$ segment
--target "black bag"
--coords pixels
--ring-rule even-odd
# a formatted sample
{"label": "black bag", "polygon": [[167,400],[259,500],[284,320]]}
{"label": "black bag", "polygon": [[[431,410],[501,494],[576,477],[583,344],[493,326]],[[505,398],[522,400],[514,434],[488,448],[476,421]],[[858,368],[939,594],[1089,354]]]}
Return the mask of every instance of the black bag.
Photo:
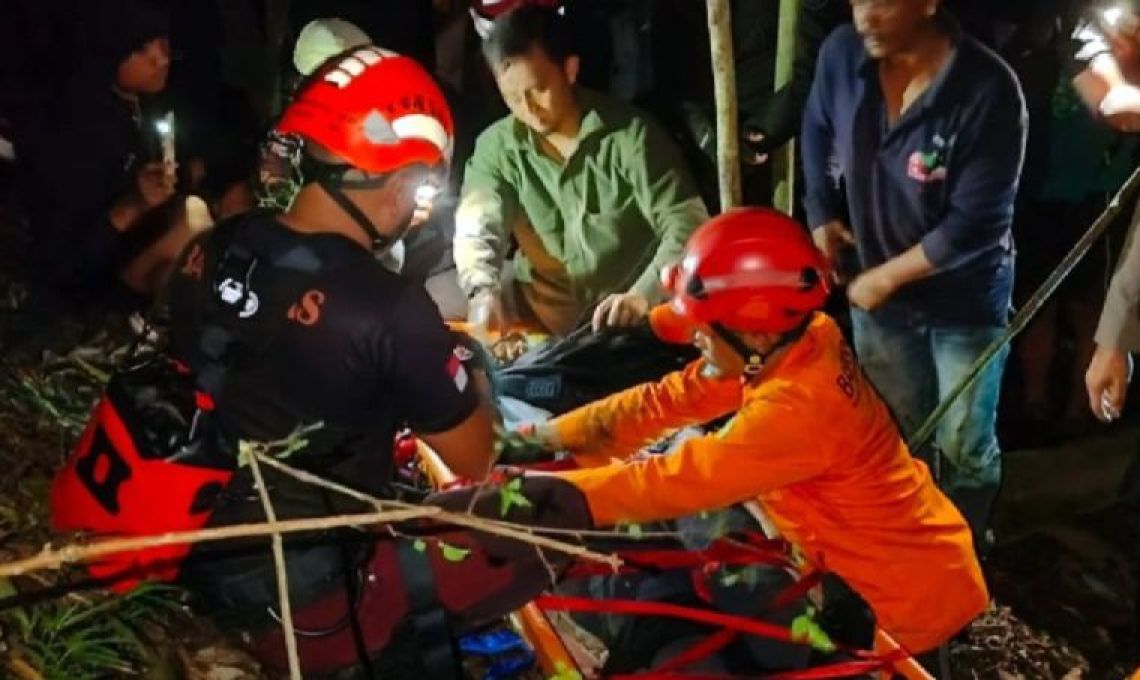
{"label": "black bag", "polygon": [[659,379],[668,373],[680,369],[700,356],[694,347],[665,343],[656,337],[646,323],[627,330],[592,333],[588,326],[526,353],[510,366],[496,372],[493,377],[496,393],[500,396],[508,396],[549,411],[557,415],[630,387]]}

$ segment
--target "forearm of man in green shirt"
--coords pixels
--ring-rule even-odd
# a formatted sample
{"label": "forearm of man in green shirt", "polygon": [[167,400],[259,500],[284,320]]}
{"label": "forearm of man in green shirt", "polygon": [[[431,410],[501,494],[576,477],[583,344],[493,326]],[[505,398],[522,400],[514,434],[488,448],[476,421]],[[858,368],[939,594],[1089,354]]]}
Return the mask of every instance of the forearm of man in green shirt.
{"label": "forearm of man in green shirt", "polygon": [[664,299],[660,279],[661,270],[678,259],[690,234],[709,217],[706,207],[698,194],[676,146],[655,125],[645,124],[640,127],[640,134],[632,137],[629,168],[637,201],[660,240],[652,259],[628,291],[612,294],[602,299],[593,315],[594,330],[607,326],[627,326],[636,323],[647,314],[649,307]]}

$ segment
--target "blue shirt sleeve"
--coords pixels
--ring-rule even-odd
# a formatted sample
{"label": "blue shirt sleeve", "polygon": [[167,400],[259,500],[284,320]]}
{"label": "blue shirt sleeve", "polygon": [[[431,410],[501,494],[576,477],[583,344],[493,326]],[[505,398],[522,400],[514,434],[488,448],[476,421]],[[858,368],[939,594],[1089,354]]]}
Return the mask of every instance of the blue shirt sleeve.
{"label": "blue shirt sleeve", "polygon": [[809,228],[814,228],[840,216],[841,200],[836,179],[831,170],[834,164],[835,145],[833,125],[829,97],[834,91],[832,84],[834,70],[842,65],[843,55],[837,33],[847,27],[841,27],[825,41],[816,66],[816,70],[804,112],[801,133],[801,153],[805,179],[805,191],[804,204]]}
{"label": "blue shirt sleeve", "polygon": [[1007,77],[995,80],[994,86],[979,93],[973,119],[964,123],[954,150],[957,162],[952,162],[949,207],[945,217],[920,241],[925,255],[936,268],[946,267],[999,244],[1006,238],[1013,218],[1014,205],[1024,153],[1027,129],[1027,115],[1022,92],[1010,72]]}

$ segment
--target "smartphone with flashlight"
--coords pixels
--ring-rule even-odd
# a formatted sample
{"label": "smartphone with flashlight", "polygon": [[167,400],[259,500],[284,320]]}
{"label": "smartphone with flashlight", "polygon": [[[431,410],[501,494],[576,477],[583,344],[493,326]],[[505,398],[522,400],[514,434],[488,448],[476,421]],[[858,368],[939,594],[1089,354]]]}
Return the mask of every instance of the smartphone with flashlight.
{"label": "smartphone with flashlight", "polygon": [[175,131],[174,112],[170,111],[155,121],[155,129],[160,142],[162,160],[168,174],[173,180],[176,170]]}

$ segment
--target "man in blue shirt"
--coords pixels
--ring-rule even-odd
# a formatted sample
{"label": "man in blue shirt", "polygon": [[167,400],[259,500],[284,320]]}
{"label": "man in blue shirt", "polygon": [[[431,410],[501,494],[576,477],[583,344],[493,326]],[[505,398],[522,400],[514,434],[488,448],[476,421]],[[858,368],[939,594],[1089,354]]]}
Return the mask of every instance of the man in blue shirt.
{"label": "man in blue shirt", "polygon": [[[834,262],[848,246],[854,246],[858,268],[848,286],[857,352],[862,365],[890,406],[905,433],[913,433],[983,351],[1006,327],[1012,287],[1014,250],[1010,230],[1026,135],[1025,102],[1010,68],[977,41],[961,33],[953,19],[940,10],[938,0],[851,0],[855,25],[840,27],[823,45],[805,115],[802,138],[806,183],[806,210],[817,246]],[[936,440],[948,464],[942,466],[942,484],[981,537],[1000,478],[1000,453],[995,430],[997,405],[1005,359],[1005,349],[941,421]]]}

